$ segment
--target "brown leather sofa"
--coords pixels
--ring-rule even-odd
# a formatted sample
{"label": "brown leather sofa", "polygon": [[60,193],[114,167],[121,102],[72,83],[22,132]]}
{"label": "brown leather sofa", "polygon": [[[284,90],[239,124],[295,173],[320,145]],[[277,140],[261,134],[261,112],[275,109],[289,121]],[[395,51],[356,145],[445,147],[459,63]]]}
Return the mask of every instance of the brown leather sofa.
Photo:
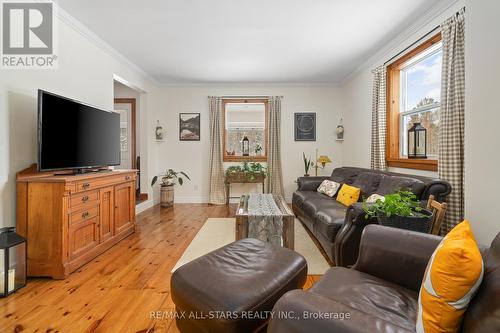
{"label": "brown leather sofa", "polygon": [[[273,309],[273,315],[269,325],[268,333],[303,332],[347,332],[351,333],[360,332],[374,333],[379,332],[415,332],[419,290],[428,261],[441,239],[437,236],[375,225],[366,226],[362,237],[358,261],[352,269],[340,267],[332,268],[308,291],[298,290],[288,292],[277,302]],[[461,332],[471,333],[500,332],[500,232],[492,243],[490,248],[482,248],[482,253],[485,269],[483,281],[477,293],[466,311]]]}
{"label": "brown leather sofa", "polygon": [[334,169],[330,177],[301,177],[297,179],[298,189],[293,195],[292,203],[293,211],[319,242],[329,258],[338,266],[346,267],[354,264],[357,258],[361,234],[365,225],[378,223],[375,218],[366,220],[361,201],[347,208],[334,199],[316,191],[323,180],[328,179],[344,184],[355,186],[361,189],[360,201],[375,193],[382,195],[393,193],[400,189],[407,189],[415,193],[419,200],[427,200],[431,194],[439,201],[445,201],[446,197],[451,191],[451,187],[449,183],[443,180],[420,176],[378,171],[368,169],[351,167],[343,167]]}

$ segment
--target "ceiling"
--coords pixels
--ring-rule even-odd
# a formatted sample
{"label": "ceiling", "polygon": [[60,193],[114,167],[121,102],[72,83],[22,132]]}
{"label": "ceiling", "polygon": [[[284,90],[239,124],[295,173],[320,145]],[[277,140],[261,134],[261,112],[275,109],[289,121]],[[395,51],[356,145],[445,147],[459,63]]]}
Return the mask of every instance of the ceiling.
{"label": "ceiling", "polygon": [[59,5],[93,32],[160,83],[339,83],[356,69],[383,45],[413,23],[439,1],[435,0],[191,0],[152,0],[148,1],[126,0],[58,0]]}

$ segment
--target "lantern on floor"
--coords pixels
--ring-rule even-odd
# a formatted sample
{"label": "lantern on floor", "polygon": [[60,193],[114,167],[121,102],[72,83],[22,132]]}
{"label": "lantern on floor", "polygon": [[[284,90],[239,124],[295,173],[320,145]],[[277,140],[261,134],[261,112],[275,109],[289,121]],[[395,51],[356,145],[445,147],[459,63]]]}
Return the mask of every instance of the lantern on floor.
{"label": "lantern on floor", "polygon": [[242,152],[243,156],[249,156],[249,140],[246,135],[245,135],[242,141]]}
{"label": "lantern on floor", "polygon": [[14,292],[20,288],[25,286],[26,282],[26,240],[15,232],[13,227],[0,228],[0,297],[5,297]]}
{"label": "lantern on floor", "polygon": [[408,131],[408,158],[413,159],[417,158],[419,159],[423,159],[427,158],[427,130],[419,123],[414,123],[412,127]]}

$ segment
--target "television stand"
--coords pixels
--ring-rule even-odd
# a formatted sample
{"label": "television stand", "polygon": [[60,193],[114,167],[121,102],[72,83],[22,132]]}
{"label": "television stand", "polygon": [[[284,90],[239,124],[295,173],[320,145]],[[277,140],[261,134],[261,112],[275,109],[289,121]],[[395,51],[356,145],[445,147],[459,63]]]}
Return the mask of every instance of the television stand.
{"label": "television stand", "polygon": [[135,231],[135,185],[137,170],[111,170],[107,172],[95,172],[75,175],[73,170],[67,170],[67,174],[57,175],[52,172],[38,172],[36,164],[17,173],[17,232],[27,239],[27,276],[47,276],[58,279],[64,278]]}

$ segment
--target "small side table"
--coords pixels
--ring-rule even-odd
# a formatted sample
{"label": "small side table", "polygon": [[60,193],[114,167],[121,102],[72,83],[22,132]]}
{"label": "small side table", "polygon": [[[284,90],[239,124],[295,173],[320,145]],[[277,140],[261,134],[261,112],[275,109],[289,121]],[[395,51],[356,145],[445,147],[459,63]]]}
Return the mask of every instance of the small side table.
{"label": "small side table", "polygon": [[[229,205],[230,193],[230,185],[233,183],[260,183],[262,187],[262,193],[264,193],[265,183],[266,174],[264,172],[260,173],[253,174],[253,175],[246,172],[234,172],[226,174],[225,178],[226,194],[227,192],[226,199],[226,205]],[[233,197],[236,198],[238,197]]]}

